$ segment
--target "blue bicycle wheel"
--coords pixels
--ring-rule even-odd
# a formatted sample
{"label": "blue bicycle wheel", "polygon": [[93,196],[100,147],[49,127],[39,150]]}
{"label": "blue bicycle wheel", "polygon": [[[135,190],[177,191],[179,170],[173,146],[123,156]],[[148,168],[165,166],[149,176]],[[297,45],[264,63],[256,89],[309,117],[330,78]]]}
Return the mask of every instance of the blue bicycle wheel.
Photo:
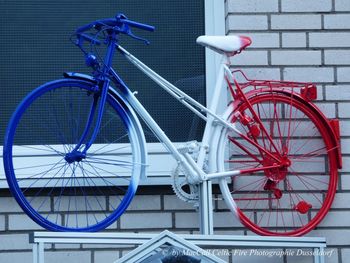
{"label": "blue bicycle wheel", "polygon": [[[97,231],[105,228],[115,222],[128,206],[135,194],[141,174],[145,172],[143,138],[139,130],[139,123],[134,116],[116,94],[109,92],[98,136],[84,158],[72,161],[66,156],[84,139],[79,150],[83,150],[94,128],[94,124],[89,130],[86,137],[82,136],[86,127],[87,120],[91,117],[90,113],[93,104],[100,103],[96,98],[96,85],[87,81],[70,79],[64,79],[47,83],[31,92],[19,105],[11,119],[6,132],[4,146],[4,164],[6,175],[10,190],[21,207],[36,223],[51,231]],[[92,125],[96,120],[96,115],[92,120]]]}

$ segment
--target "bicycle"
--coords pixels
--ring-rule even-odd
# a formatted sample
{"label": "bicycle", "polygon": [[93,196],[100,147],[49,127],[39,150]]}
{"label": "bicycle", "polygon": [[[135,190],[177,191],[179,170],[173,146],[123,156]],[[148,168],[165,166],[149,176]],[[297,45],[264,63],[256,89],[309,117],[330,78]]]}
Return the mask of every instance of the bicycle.
{"label": "bicycle", "polygon": [[[337,120],[328,120],[312,102],[317,96],[316,86],[311,83],[259,80],[249,80],[240,69],[231,72],[229,58],[241,52],[251,44],[251,39],[241,36],[202,36],[197,39],[198,43],[223,55],[213,96],[209,108],[202,105],[153,71],[119,44],[119,36],[124,35],[148,44],[146,39],[136,36],[131,29],[135,28],[153,32],[155,27],[128,19],[125,15],[119,14],[114,18],[98,20],[77,29],[74,35],[75,43],[84,54],[86,63],[93,71],[92,76],[78,73],[65,73],[63,79],[48,82],[34,90],[19,104],[10,121],[5,135],[4,152],[4,165],[10,190],[21,207],[33,220],[46,229],[56,231],[96,231],[106,228],[122,215],[134,196],[140,179],[145,177],[147,162],[146,140],[138,115],[178,162],[174,170],[175,190],[179,197],[189,202],[196,201],[198,185],[205,180],[218,180],[222,196],[228,208],[246,227],[261,235],[286,235],[299,236],[311,231],[326,216],[336,193],[338,170],[341,166],[339,124]],[[178,148],[171,141],[149,114],[112,67],[112,59],[117,51],[182,104],[207,122],[201,142],[191,141]],[[218,115],[219,95],[227,88],[232,99],[223,115]],[[101,58],[95,47],[107,46],[105,57]],[[30,152],[32,163],[27,163],[24,152]],[[23,136],[31,139],[31,145],[24,144]],[[35,128],[28,130],[28,124]]]}

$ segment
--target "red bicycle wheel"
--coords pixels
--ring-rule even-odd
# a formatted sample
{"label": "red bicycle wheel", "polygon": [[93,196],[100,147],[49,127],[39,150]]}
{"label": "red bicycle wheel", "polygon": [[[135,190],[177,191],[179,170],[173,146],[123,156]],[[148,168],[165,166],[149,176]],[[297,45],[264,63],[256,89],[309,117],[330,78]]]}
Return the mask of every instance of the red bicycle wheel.
{"label": "red bicycle wheel", "polygon": [[[227,197],[228,191],[236,203],[236,210],[242,223],[255,233],[262,235],[275,235],[298,236],[303,235],[312,230],[325,216],[329,210],[335,194],[337,185],[337,171],[336,150],[333,146],[331,136],[322,117],[318,114],[305,102],[292,96],[282,93],[271,92],[250,97],[249,101],[264,127],[256,121],[247,103],[242,103],[232,113],[230,118],[240,132],[260,146],[259,148],[231,131],[222,134],[219,144],[218,155],[220,156],[218,166],[220,171],[239,170],[250,170],[252,171],[233,177],[221,187],[222,195]],[[284,166],[277,168],[270,168],[276,164],[277,160],[283,160]],[[229,198],[225,198],[225,202],[232,202]]]}

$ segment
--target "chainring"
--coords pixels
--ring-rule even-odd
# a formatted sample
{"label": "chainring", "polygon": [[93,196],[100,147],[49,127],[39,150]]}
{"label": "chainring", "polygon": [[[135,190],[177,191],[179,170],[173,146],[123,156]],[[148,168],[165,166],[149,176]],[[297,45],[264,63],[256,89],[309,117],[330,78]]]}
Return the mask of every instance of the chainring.
{"label": "chainring", "polygon": [[[178,198],[186,202],[191,203],[198,203],[199,199],[199,186],[195,184],[190,184],[187,179],[187,177],[182,168],[181,169],[181,165],[177,165],[174,170],[173,168],[172,175],[172,180],[173,178],[172,185],[173,191],[174,191]],[[180,176],[180,172],[182,172],[186,176]]]}

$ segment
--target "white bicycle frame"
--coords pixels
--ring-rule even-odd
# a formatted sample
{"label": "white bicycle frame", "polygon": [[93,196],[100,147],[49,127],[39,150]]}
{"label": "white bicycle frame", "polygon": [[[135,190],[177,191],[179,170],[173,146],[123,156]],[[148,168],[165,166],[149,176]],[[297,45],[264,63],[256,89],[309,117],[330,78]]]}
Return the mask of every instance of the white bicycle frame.
{"label": "white bicycle frame", "polygon": [[200,183],[204,181],[234,176],[242,173],[240,170],[234,170],[227,172],[217,172],[212,165],[216,160],[209,160],[209,173],[205,173],[203,170],[206,154],[211,147],[210,139],[217,125],[228,128],[240,135],[240,131],[236,129],[234,124],[228,122],[216,113],[219,102],[219,98],[224,86],[224,75],[228,76],[233,79],[232,74],[228,67],[228,57],[224,54],[221,60],[219,72],[217,79],[213,96],[211,100],[209,108],[207,108],[192,98],[172,84],[159,75],[130,53],[120,46],[117,46],[118,50],[133,64],[173,97],[186,107],[192,111],[201,118],[206,121],[206,125],[200,146],[197,161],[195,161],[189,154],[178,149],[176,147],[167,136],[131,91],[126,94],[126,98],[130,104],[160,141],[166,146],[168,150],[182,167],[190,174],[194,183]]}

